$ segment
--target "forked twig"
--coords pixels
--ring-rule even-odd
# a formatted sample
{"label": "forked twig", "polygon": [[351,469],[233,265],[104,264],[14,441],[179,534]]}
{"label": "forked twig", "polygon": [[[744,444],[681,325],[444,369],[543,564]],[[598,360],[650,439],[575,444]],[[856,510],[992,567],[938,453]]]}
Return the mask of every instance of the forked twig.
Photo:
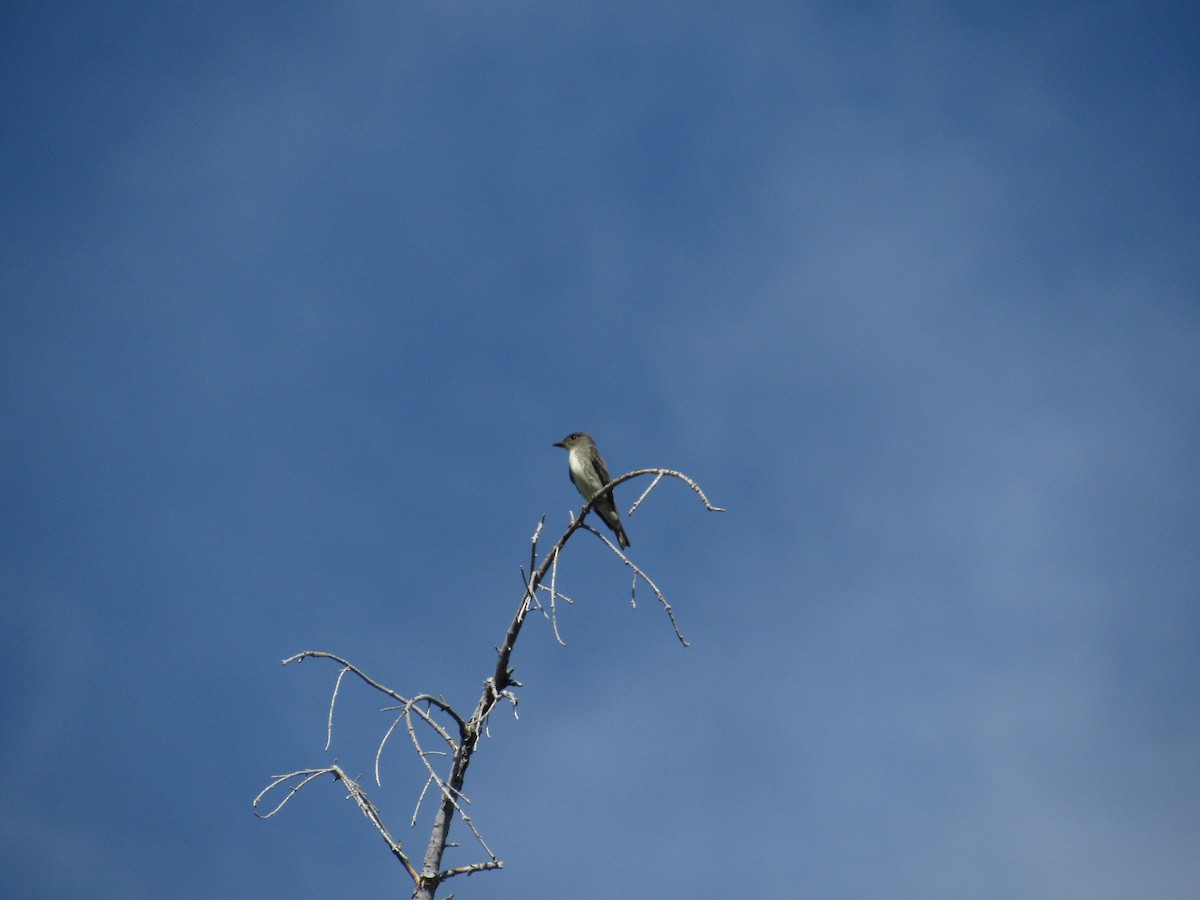
{"label": "forked twig", "polygon": [[703,491],[695,481],[678,471],[666,469],[644,469],[631,472],[612,483],[617,484],[627,479],[642,474],[655,473],[655,478],[629,510],[629,516],[633,513],[665,476],[677,478],[689,486],[700,498],[708,511],[721,512],[727,511],[725,509],[712,505]]}
{"label": "forked twig", "polygon": [[292,786],[282,801],[267,814],[255,813],[259,818],[269,819],[277,813],[304,787],[322,775],[331,774],[335,779],[343,782],[362,813],[374,826],[388,845],[391,852],[398,859],[415,882],[419,876],[399,843],[390,834],[378,810],[358,784],[346,774],[337,764],[321,769],[309,769],[274,777],[269,785],[254,799],[252,806],[257,807],[258,803],[271,791],[288,781],[297,777],[302,779]]}

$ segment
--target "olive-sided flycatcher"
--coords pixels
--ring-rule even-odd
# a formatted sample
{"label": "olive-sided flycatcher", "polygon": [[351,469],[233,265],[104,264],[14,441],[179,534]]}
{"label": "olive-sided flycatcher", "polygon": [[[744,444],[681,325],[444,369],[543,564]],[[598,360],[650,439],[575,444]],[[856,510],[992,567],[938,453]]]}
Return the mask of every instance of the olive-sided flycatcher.
{"label": "olive-sided flycatcher", "polygon": [[[585,433],[575,432],[553,445],[568,450],[569,474],[572,482],[585,500],[591,500],[600,489],[610,481],[609,473],[592,437]],[[621,547],[629,547],[630,543],[622,526],[611,490],[592,507],[605,523],[616,535]]]}

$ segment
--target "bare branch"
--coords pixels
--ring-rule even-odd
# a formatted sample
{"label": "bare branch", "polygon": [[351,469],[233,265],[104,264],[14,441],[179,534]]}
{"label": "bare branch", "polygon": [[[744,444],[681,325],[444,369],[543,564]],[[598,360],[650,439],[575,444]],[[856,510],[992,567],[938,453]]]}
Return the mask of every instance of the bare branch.
{"label": "bare branch", "polygon": [[345,674],[351,670],[345,665],[340,671],[336,680],[330,703],[327,722],[327,741],[324,749],[328,752],[331,746],[332,741],[333,719],[334,710],[339,691]]}
{"label": "bare branch", "polygon": [[[444,881],[452,877],[459,875],[470,875],[476,872],[503,868],[503,862],[497,859],[491,861],[462,866],[440,872],[438,876],[439,882]],[[447,899],[452,900],[453,895]]]}
{"label": "bare branch", "polygon": [[284,807],[299,791],[321,775],[330,774],[336,779],[343,782],[362,813],[377,829],[393,853],[405,868],[415,884],[419,882],[419,876],[398,842],[393,839],[386,827],[378,810],[363,791],[360,786],[336,764],[327,768],[302,770],[273,778],[271,783],[254,800],[252,805],[256,807],[265,795],[279,786],[292,779],[300,777],[300,781],[292,786],[287,795],[278,805],[265,815],[255,812],[261,819],[267,819],[272,817]]}
{"label": "bare branch", "polygon": [[262,819],[269,819],[277,813],[304,787],[309,783],[322,775],[338,771],[337,766],[318,769],[308,769],[277,776],[273,776],[270,784],[257,795],[252,803],[252,807],[257,807],[260,801],[269,793],[282,784],[296,777],[303,776],[301,781],[292,787],[282,801],[269,812],[264,815],[256,812],[256,816]]}
{"label": "bare branch", "polygon": [[[570,519],[569,525],[538,562],[538,546],[545,522],[543,515],[531,536],[531,552],[528,575],[522,566],[523,594],[496,657],[493,673],[484,680],[483,690],[471,716],[465,718],[443,699],[427,694],[405,697],[366,675],[362,670],[341,657],[322,651],[305,651],[283,661],[285,665],[312,657],[332,660],[342,665],[332,692],[328,716],[326,751],[331,747],[334,711],[346,673],[352,673],[368,686],[394,700],[397,706],[387,708],[399,712],[386,730],[378,746],[375,761],[375,782],[381,783],[381,757],[390,738],[402,721],[427,775],[410,822],[413,826],[431,786],[436,786],[440,800],[419,872],[386,828],[376,807],[357,783],[336,765],[321,769],[307,769],[277,777],[253,800],[257,816],[270,819],[301,789],[325,773],[344,783],[365,817],[371,821],[415,883],[414,900],[433,900],[440,883],[450,878],[503,867],[464,808],[471,803],[463,791],[467,769],[482,737],[486,735],[492,711],[502,701],[509,701],[516,718],[518,698],[513,689],[521,686],[510,665],[517,639],[530,610],[537,609],[550,621],[556,642],[565,646],[557,621],[557,601],[575,602],[557,589],[559,555],[572,535],[582,527],[599,537],[632,572],[631,602],[636,608],[636,589],[639,578],[648,584],[663,607],[682,646],[688,646],[679,629],[672,607],[654,581],[608,538],[584,522],[587,514],[618,485],[645,474],[655,477],[628,512],[631,516],[665,477],[681,480],[695,492],[709,511],[724,511],[712,505],[698,484],[678,471],[666,469],[641,469],[624,474],[605,486]],[[442,870],[441,859],[449,845],[449,829],[455,815],[459,816],[491,860]],[[257,806],[271,791],[292,782],[286,797],[265,815],[257,813]],[[420,723],[429,728],[443,742],[445,749],[426,749],[418,732]],[[439,774],[432,759],[450,756],[450,770],[446,778]],[[550,595],[548,611],[538,596],[542,590]],[[439,713],[453,721],[453,728],[441,723]]]}
{"label": "bare branch", "polygon": [[457,744],[450,735],[429,713],[428,709],[422,710],[418,704],[425,703],[429,707],[435,707],[453,718],[459,730],[460,740],[465,739],[467,724],[458,712],[443,700],[428,694],[422,694],[414,697],[406,705],[406,713],[414,713],[424,720],[428,725],[441,736],[453,750],[457,750]]}
{"label": "bare branch", "polygon": [[340,778],[346,785],[365,817],[375,825],[391,851],[399,860],[413,880],[415,885],[419,883],[419,876],[398,842],[393,839],[386,827],[378,810],[356,782],[351,779],[335,766],[336,772],[336,777]]}
{"label": "bare branch", "polygon": [[632,478],[645,474],[656,474],[655,478],[629,510],[630,516],[649,494],[659,483],[664,476],[674,477],[684,482],[699,496],[708,511],[721,512],[727,511],[723,508],[713,506],[697,483],[689,477],[678,471],[666,469],[642,469],[628,473],[613,481],[610,485],[616,485]]}
{"label": "bare branch", "polygon": [[667,614],[672,625],[675,635],[684,647],[689,647],[690,643],[682,636],[672,608],[661,591],[649,576],[628,558],[625,553],[606,536],[590,526],[584,525],[583,527],[605,543],[633,572],[633,579],[631,589],[631,598],[632,604],[636,609],[636,585],[639,578],[649,585]]}
{"label": "bare branch", "polygon": [[401,722],[407,721],[406,715],[402,713],[394,719],[382,738],[376,752],[374,768],[375,780],[377,785],[382,786],[380,772],[380,761],[385,746],[392,733]]}
{"label": "bare branch", "polygon": [[322,651],[305,651],[281,661],[286,666],[293,662],[302,662],[307,658],[326,658],[342,664],[346,668],[355,674],[363,681],[376,690],[387,695],[402,704],[406,702],[406,698],[376,681],[365,674],[358,667],[344,659],[334,654]]}
{"label": "bare branch", "polygon": [[574,603],[570,598],[558,593],[556,589],[557,569],[559,554],[557,547],[551,552],[550,585],[549,591],[550,597],[551,619],[554,636],[559,645],[565,647],[566,643],[559,632],[556,611],[556,597],[561,596],[569,603]]}
{"label": "bare branch", "polygon": [[431,784],[436,780],[431,777],[427,777],[424,785],[421,791],[414,809],[410,822],[410,827],[415,827],[417,818],[425,797]]}

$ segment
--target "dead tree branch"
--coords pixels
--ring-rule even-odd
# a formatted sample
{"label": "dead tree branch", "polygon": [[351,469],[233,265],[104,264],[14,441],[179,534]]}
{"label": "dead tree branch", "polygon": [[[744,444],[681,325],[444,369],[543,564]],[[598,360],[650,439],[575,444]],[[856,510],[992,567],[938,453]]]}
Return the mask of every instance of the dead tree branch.
{"label": "dead tree branch", "polygon": [[[630,516],[665,478],[679,479],[694,491],[709,511],[724,511],[712,505],[698,484],[684,474],[667,468],[638,469],[613,480],[573,516],[562,534],[539,561],[538,544],[546,517],[538,523],[532,536],[528,577],[522,567],[523,594],[497,654],[495,665],[470,716],[464,717],[446,701],[429,693],[406,697],[375,680],[349,661],[325,651],[305,651],[283,660],[284,665],[310,658],[329,659],[341,666],[333,688],[328,712],[326,751],[332,744],[334,712],[345,676],[350,674],[396,703],[386,709],[398,713],[384,733],[376,751],[375,780],[380,785],[380,761],[391,734],[402,724],[427,775],[410,823],[414,826],[422,803],[431,785],[436,786],[439,800],[430,836],[419,869],[389,832],[377,808],[358,784],[338,766],[306,769],[275,777],[252,802],[256,810],[267,795],[289,784],[285,798],[260,818],[273,818],[300,790],[327,773],[345,785],[362,814],[369,820],[414,881],[413,900],[433,900],[441,884],[452,877],[503,867],[464,808],[471,801],[462,793],[467,772],[482,735],[486,734],[489,717],[499,703],[509,702],[515,717],[518,698],[514,690],[522,685],[515,678],[511,662],[516,643],[529,612],[537,608],[550,620],[556,641],[563,643],[558,627],[556,600],[573,601],[557,589],[559,557],[572,535],[581,528],[594,533],[632,572],[631,601],[636,607],[636,589],[639,578],[649,586],[667,614],[676,638],[687,647],[671,606],[653,580],[604,535],[584,522],[598,500],[621,483],[647,474],[655,477],[630,510]],[[484,861],[442,870],[442,865],[452,823],[456,813],[489,858]],[[450,757],[449,773],[443,778],[433,760]],[[426,747],[421,736],[424,729],[433,734],[435,747]],[[549,594],[549,610],[538,601],[539,591]]]}

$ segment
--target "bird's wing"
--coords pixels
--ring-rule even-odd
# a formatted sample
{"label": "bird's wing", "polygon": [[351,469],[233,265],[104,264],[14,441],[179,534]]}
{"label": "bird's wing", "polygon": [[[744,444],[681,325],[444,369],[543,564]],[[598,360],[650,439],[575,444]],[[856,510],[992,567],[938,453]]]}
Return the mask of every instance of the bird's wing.
{"label": "bird's wing", "polygon": [[593,447],[591,456],[594,467],[600,478],[601,485],[607,484],[611,480],[605,462],[597,450]]}

